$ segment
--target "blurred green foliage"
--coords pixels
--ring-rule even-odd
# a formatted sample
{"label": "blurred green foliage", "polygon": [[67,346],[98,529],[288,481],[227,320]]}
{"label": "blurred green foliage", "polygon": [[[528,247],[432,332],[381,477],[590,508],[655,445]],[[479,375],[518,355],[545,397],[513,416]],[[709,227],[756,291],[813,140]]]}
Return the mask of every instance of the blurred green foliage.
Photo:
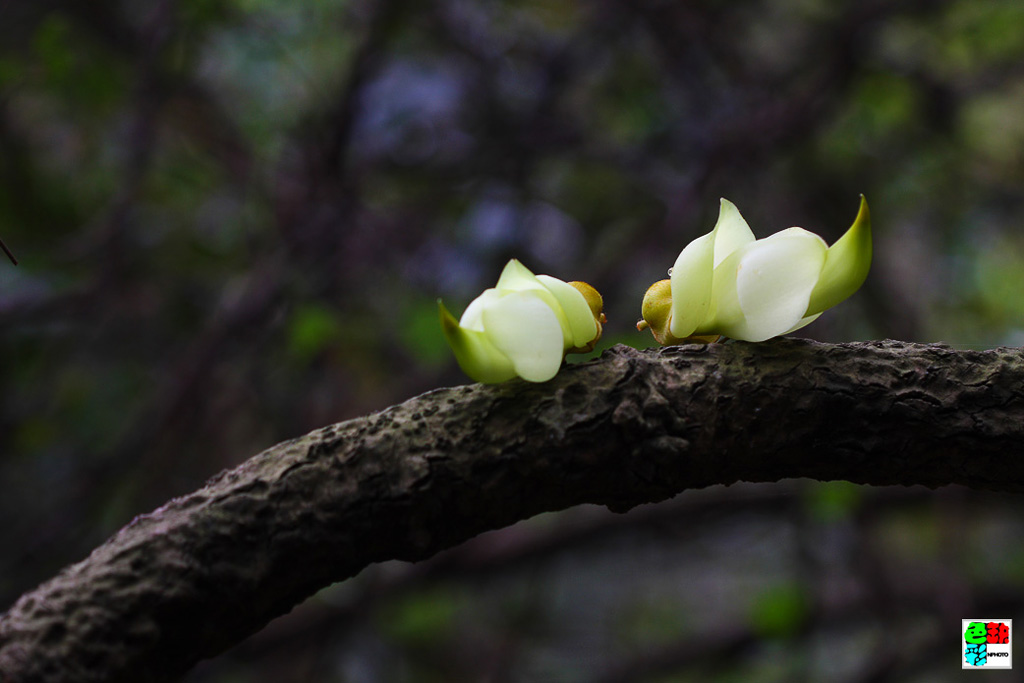
{"label": "blurred green foliage", "polygon": [[[862,192],[872,204],[876,261],[864,290],[799,333],[829,341],[890,337],[976,347],[1024,343],[1024,116],[1024,5],[1014,0],[865,1],[797,0],[569,3],[447,0],[423,4],[382,0],[163,0],[138,6],[101,0],[81,5],[16,0],[0,5],[0,234],[21,265],[0,264],[0,604],[80,557],[117,527],[274,442],[399,401],[434,387],[464,382],[437,326],[436,299],[442,296],[456,314],[515,256],[536,272],[590,282],[604,294],[609,321],[596,355],[613,344],[654,345],[634,329],[643,293],[691,239],[711,229],[722,195],[737,203],[759,237],[796,224],[835,240],[849,225]],[[357,616],[291,621],[302,637],[196,673],[194,680],[333,680],[584,680],[623,659],[652,680],[775,680],[818,670],[795,629],[828,596],[868,595],[882,605],[902,601],[924,631],[969,602],[955,597],[1020,583],[1020,516],[1013,502],[971,503],[951,494],[930,508],[909,492],[911,511],[888,511],[886,494],[835,482],[786,492],[793,508],[784,513],[752,496],[732,503],[751,512],[726,524],[669,522],[602,545],[584,563],[552,551],[509,562],[509,583],[481,583],[472,597],[441,587]],[[739,623],[773,636],[771,657],[741,652],[730,666],[695,657],[670,666],[647,651],[687,639],[700,621]],[[746,552],[762,573],[755,581],[731,561]],[[640,599],[630,586],[658,579],[661,592]],[[566,533],[568,548],[606,536]],[[490,599],[501,590],[513,592],[512,606]],[[671,569],[658,564],[659,552],[672,553]]]}
{"label": "blurred green foliage", "polygon": [[804,490],[804,503],[809,513],[813,518],[823,522],[833,522],[850,517],[857,509],[863,499],[863,487],[844,481],[824,482],[813,485]]}
{"label": "blurred green foliage", "polygon": [[803,627],[808,615],[809,607],[805,587],[798,585],[779,585],[766,590],[755,599],[751,607],[750,619],[753,629],[762,637],[781,637],[792,636]]}
{"label": "blurred green foliage", "polygon": [[458,601],[447,591],[424,591],[387,607],[377,616],[378,626],[384,634],[406,645],[423,648],[439,646],[443,642],[452,638],[459,609]]}

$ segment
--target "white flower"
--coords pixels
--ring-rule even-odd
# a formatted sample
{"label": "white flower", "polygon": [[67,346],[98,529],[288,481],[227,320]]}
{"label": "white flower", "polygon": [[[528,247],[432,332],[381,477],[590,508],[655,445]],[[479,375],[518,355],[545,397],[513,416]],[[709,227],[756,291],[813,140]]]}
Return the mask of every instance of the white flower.
{"label": "white flower", "polygon": [[732,203],[722,198],[718,222],[712,231],[688,244],[678,256],[667,280],[656,283],[648,290],[643,303],[643,318],[637,329],[650,327],[660,344],[675,344],[694,338],[703,342],[719,335],[749,341],[761,341],[796,330],[810,323],[824,311],[847,298],[859,288],[867,276],[871,260],[871,238],[870,217],[866,201],[862,198],[859,212],[851,228],[830,248],[819,236],[796,226],[756,241],[746,222]]}
{"label": "white flower", "polygon": [[535,275],[514,258],[505,267],[495,287],[487,290],[469,304],[459,321],[438,301],[442,328],[461,368],[474,380],[486,383],[502,382],[516,376],[532,382],[544,382],[554,377],[567,353],[591,351],[600,337],[604,318],[600,294],[590,285],[580,282],[566,282],[547,275]]}

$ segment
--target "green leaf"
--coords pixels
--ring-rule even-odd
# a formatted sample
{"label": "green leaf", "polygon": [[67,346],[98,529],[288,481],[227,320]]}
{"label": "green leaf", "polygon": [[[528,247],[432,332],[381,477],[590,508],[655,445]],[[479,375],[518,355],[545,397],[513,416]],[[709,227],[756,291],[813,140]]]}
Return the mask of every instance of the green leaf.
{"label": "green leaf", "polygon": [[404,306],[400,323],[396,332],[404,347],[420,364],[428,366],[438,366],[447,360],[449,351],[445,337],[438,329],[438,316],[435,300],[416,298]]}
{"label": "green leaf", "polygon": [[459,609],[458,601],[449,594],[439,591],[416,594],[394,605],[390,605],[381,611],[380,622],[382,630],[394,639],[408,645],[430,645],[437,644],[451,636],[455,626],[455,618]]}
{"label": "green leaf", "polygon": [[335,312],[323,306],[307,305],[298,308],[293,312],[288,330],[288,347],[290,352],[302,360],[307,360],[318,354],[327,348],[340,337],[342,326]]}
{"label": "green leaf", "polygon": [[790,584],[769,588],[754,600],[750,615],[750,622],[753,629],[763,637],[778,637],[792,635],[800,629],[809,614],[809,607],[804,588],[798,585]]}
{"label": "green leaf", "polygon": [[827,522],[845,518],[855,511],[863,497],[863,489],[860,485],[844,481],[819,482],[809,488],[804,497],[804,503],[811,515],[821,521]]}
{"label": "green leaf", "polygon": [[51,13],[39,24],[34,37],[34,47],[44,66],[48,75],[58,82],[63,82],[70,73],[75,64],[75,55],[70,43],[70,36],[71,30],[67,21],[59,14]]}

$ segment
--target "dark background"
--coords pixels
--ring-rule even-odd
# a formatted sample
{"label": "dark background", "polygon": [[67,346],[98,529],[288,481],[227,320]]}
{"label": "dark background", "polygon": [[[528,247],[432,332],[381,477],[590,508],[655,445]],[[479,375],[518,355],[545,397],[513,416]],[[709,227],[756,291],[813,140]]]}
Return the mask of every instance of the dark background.
{"label": "dark background", "polygon": [[[600,345],[654,343],[634,329],[645,287],[663,276],[684,244],[713,227],[721,195],[738,204],[758,238],[797,224],[833,241],[851,224],[863,192],[874,216],[875,261],[863,290],[797,334],[829,342],[893,337],[971,348],[1024,344],[1024,3],[1013,1],[656,0],[583,2],[458,0],[156,0],[152,2],[0,0],[0,235],[22,263],[0,265],[0,610],[132,519],[276,442],[404,400],[431,388],[465,382],[439,332],[436,297],[458,314],[516,256],[535,272],[588,281],[604,294],[609,322]],[[188,683],[423,681],[953,680],[959,673],[956,645],[961,618],[1016,618],[1024,593],[1024,526],[1017,498],[959,490],[887,489],[791,481],[694,492],[620,517],[588,506],[536,518],[419,565],[386,563],[325,591],[236,650],[197,668]]]}

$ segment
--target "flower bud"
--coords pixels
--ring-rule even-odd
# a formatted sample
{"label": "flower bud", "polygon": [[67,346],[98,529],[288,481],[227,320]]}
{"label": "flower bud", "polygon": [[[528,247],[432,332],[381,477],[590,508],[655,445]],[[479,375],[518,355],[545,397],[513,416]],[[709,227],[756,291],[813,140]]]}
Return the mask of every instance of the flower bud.
{"label": "flower bud", "polygon": [[543,382],[555,376],[566,354],[591,351],[600,337],[605,319],[602,298],[594,288],[583,282],[566,282],[547,275],[535,275],[514,258],[505,267],[496,286],[485,291],[468,306],[458,322],[438,300],[442,329],[462,370],[474,380],[486,383],[498,383],[518,376],[528,381]]}

